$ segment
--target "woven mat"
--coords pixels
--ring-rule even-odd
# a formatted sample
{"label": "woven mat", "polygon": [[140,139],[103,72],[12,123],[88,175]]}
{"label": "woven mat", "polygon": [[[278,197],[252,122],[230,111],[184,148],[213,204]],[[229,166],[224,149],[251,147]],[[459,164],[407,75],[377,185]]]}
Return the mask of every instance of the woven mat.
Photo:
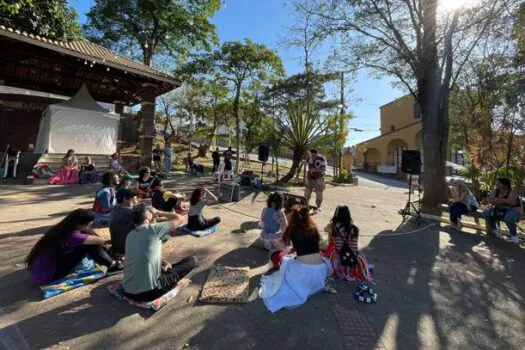
{"label": "woven mat", "polygon": [[249,267],[240,267],[212,266],[206,282],[203,287],[200,297],[200,302],[217,303],[247,303],[249,296],[249,277],[250,271]]}

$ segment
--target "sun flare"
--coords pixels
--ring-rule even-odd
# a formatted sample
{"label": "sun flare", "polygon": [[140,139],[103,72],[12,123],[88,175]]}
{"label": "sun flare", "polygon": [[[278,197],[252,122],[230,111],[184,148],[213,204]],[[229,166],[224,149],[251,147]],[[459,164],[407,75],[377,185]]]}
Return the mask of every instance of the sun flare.
{"label": "sun flare", "polygon": [[443,11],[454,11],[467,6],[471,5],[476,0],[439,0],[439,8]]}

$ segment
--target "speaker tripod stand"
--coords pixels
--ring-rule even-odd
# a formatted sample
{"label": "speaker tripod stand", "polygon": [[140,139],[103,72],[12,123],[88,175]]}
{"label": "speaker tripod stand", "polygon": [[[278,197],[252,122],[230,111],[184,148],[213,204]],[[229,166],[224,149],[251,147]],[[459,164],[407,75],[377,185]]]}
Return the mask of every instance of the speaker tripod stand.
{"label": "speaker tripod stand", "polygon": [[417,191],[418,189],[418,206],[416,207],[412,201],[412,178],[413,174],[409,174],[408,185],[409,192],[408,196],[408,200],[404,208],[399,211],[399,214],[402,215],[403,223],[404,223],[414,216],[416,217],[414,224],[417,228],[423,223],[428,226],[428,224],[421,216],[421,191],[420,176],[419,174],[417,186],[418,185]]}

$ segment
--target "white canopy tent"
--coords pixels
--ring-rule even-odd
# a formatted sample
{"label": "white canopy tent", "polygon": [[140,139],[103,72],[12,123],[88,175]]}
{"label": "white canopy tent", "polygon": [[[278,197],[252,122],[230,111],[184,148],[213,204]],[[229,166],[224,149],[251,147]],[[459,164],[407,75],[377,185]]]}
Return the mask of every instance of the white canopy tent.
{"label": "white canopy tent", "polygon": [[74,149],[76,153],[85,154],[111,154],[116,151],[119,121],[119,115],[106,110],[93,99],[84,85],[73,97],[66,101],[48,106],[42,116],[34,153],[66,153],[68,149]]}

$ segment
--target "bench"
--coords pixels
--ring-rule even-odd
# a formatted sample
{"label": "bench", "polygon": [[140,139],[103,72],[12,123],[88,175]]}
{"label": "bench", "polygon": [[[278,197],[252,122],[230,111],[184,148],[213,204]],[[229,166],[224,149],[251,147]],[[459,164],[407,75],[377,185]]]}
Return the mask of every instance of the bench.
{"label": "bench", "polygon": [[[473,229],[479,232],[486,231],[485,226],[480,223],[480,218],[483,218],[483,212],[480,208],[475,211],[463,216],[469,217],[469,216],[474,218],[474,223],[462,220],[461,223],[463,227]],[[446,218],[424,213],[421,213],[421,217],[446,223],[450,223],[448,218]],[[505,235],[510,236],[510,234],[504,225],[501,226],[504,226],[500,228],[501,233]],[[449,204],[441,204],[439,208],[447,212],[449,211]],[[525,238],[525,236],[518,226],[518,234]]]}

